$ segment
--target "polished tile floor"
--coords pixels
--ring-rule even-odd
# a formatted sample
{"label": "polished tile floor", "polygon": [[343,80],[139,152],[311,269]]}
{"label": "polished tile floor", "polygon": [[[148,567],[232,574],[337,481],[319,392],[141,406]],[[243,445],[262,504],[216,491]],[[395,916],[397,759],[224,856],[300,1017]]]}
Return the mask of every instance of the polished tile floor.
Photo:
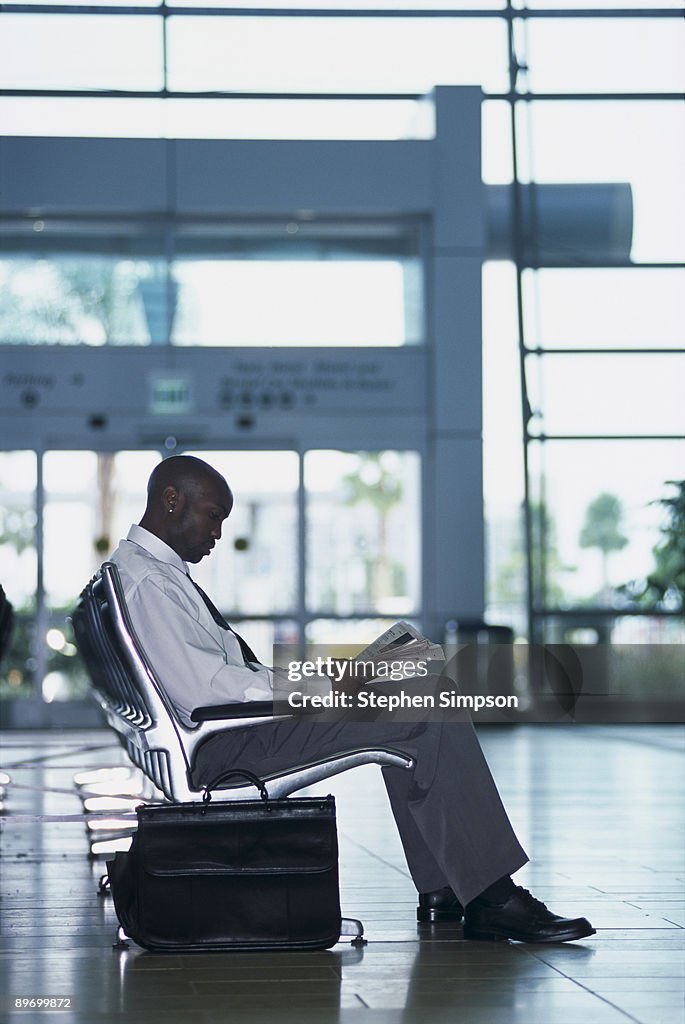
{"label": "polished tile floor", "polygon": [[[360,950],[345,944],[318,953],[167,955],[146,953],[133,944],[124,953],[112,949],[116,921],[110,900],[95,895],[103,861],[90,859],[83,822],[5,822],[2,828],[1,882],[0,1020],[22,1022],[54,1020],[54,1013],[13,1010],[16,997],[70,997],[71,1007],[60,1019],[78,1022],[125,1021],[129,1024],[205,1024],[216,1021],[333,1024],[466,1022],[472,1024],[682,1024],[685,910],[683,730],[678,726],[527,726],[481,730],[483,745],[515,826],[533,861],[515,877],[558,912],[588,915],[599,933],[583,942],[544,946],[464,942],[459,929],[416,929],[414,892],[386,802],[379,771],[363,768],[317,787],[338,797],[343,912],[363,919],[369,944]],[[71,785],[74,773],[88,767],[124,763],[106,732],[3,733],[1,766],[11,775],[2,812],[11,816],[77,814],[82,810]]]}

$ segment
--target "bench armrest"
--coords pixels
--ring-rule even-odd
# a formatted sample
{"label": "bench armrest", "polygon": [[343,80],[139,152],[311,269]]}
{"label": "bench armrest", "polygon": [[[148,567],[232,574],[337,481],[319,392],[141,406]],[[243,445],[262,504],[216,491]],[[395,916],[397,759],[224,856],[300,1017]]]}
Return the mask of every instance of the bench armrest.
{"label": "bench armrest", "polygon": [[199,723],[206,721],[213,721],[225,719],[251,718],[258,717],[272,717],[274,712],[272,701],[253,701],[200,707],[193,710],[190,716],[192,721]]}

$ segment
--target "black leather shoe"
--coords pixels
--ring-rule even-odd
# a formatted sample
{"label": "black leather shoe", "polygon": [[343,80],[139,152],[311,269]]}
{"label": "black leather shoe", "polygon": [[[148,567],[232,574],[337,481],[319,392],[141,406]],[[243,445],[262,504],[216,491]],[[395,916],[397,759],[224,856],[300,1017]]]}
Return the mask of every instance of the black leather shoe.
{"label": "black leather shoe", "polygon": [[419,894],[419,904],[417,908],[417,921],[423,923],[444,923],[457,924],[461,923],[464,914],[463,907],[450,887],[445,887],[429,893]]}
{"label": "black leather shoe", "polygon": [[531,943],[551,943],[579,939],[595,934],[595,930],[585,918],[566,919],[551,913],[545,905],[533,897],[526,889],[516,886],[516,890],[502,906],[488,906],[475,900],[468,904],[465,911],[464,938],[474,940],[500,940],[509,939]]}

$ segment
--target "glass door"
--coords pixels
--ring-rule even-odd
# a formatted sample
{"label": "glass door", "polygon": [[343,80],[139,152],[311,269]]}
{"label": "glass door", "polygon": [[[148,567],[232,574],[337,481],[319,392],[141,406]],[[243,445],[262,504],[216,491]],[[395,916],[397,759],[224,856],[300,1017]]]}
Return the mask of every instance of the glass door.
{"label": "glass door", "polygon": [[97,724],[96,708],[86,700],[89,685],[67,620],[84,585],[126,532],[130,523],[140,518],[147,477],[162,455],[154,451],[124,451],[109,453],[77,450],[40,452],[0,452],[0,582],[13,606],[15,618],[10,645],[0,665],[0,722],[4,727],[41,726],[64,722],[74,726]]}
{"label": "glass door", "polygon": [[14,623],[8,647],[0,664],[0,721],[4,721],[3,707],[8,707],[8,702],[28,698],[32,695],[36,670],[34,642],[37,603],[38,571],[37,491],[38,463],[36,453],[32,451],[0,452],[0,583],[14,612]]}
{"label": "glass door", "polygon": [[[265,664],[271,662],[273,645],[302,641],[364,644],[399,616],[420,620],[420,456],[413,451],[257,450],[192,452],[226,476],[236,501],[215,551],[194,568],[193,575],[231,622],[239,623],[241,632]],[[84,585],[144,511],[148,476],[163,455],[157,451],[50,450],[0,453],[0,581],[14,607],[16,619],[12,643],[0,667],[0,714],[4,726],[89,725],[98,722],[88,697],[89,684],[67,620]]]}
{"label": "glass door", "polygon": [[43,553],[44,645],[36,652],[42,670],[41,695],[46,703],[81,699],[87,695],[89,683],[77,653],[66,621],[84,585],[127,532],[130,525],[142,516],[146,481],[161,455],[152,451],[122,451],[114,453],[102,453],[90,451],[47,451],[43,457]]}

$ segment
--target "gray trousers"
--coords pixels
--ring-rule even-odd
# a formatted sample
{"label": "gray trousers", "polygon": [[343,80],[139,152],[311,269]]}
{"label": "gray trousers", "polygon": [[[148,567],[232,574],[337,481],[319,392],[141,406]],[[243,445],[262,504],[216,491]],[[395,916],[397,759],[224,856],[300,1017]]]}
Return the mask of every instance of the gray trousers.
{"label": "gray trousers", "polygon": [[528,859],[514,833],[470,721],[433,722],[351,721],[344,717],[332,722],[317,721],[317,715],[279,720],[252,727],[229,729],[210,738],[198,749],[192,778],[196,785],[204,785],[230,767],[246,768],[264,776],[352,749],[388,746],[407,754],[416,760],[414,770],[388,767],[381,769],[411,875],[419,892],[429,892],[449,884],[464,905],[498,879],[519,869]]}

